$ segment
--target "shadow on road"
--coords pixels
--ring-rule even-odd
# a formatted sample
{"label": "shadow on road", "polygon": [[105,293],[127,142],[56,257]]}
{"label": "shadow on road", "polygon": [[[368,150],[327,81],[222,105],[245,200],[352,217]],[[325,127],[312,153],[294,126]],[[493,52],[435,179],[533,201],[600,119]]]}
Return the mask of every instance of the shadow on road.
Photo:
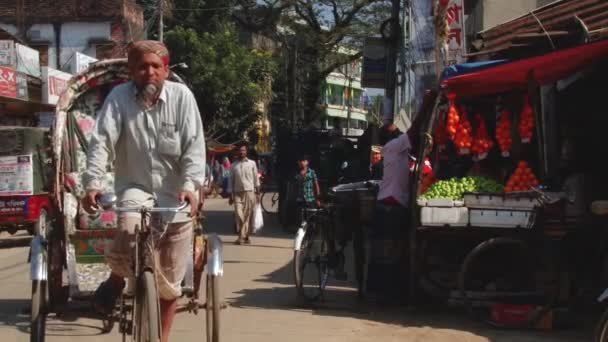
{"label": "shadow on road", "polygon": [[[236,240],[236,234],[234,222],[234,215],[233,211],[219,210],[209,210],[205,212],[204,229],[205,233],[215,233],[224,236],[233,236]],[[280,226],[277,215],[272,215],[264,214],[264,227],[257,236],[276,238],[292,239],[294,234],[286,232],[279,228]],[[281,247],[267,246],[269,247],[279,248]]]}
{"label": "shadow on road", "polygon": [[29,246],[30,243],[32,239],[32,237],[28,235],[20,236],[16,236],[2,235],[0,238],[0,249],[12,248],[17,247],[24,247]]}

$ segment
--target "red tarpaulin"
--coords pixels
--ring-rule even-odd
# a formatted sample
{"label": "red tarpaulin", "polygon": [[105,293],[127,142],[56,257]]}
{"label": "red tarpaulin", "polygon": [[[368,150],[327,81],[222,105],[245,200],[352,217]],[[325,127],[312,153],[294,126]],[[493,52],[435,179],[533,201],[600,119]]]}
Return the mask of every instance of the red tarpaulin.
{"label": "red tarpaulin", "polygon": [[546,54],[546,55],[525,59],[454,77],[443,81],[442,86],[446,91],[448,95],[459,97],[470,97],[497,94],[514,90],[523,90],[527,89],[530,73],[533,80],[540,85],[553,83],[597,62],[608,57],[608,40],[596,42]]}

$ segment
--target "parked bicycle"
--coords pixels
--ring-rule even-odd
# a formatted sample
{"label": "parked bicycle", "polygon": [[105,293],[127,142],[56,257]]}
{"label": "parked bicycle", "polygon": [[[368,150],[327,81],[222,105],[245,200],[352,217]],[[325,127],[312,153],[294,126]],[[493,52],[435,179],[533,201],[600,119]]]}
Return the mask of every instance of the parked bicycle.
{"label": "parked bicycle", "polygon": [[314,301],[322,298],[329,276],[329,271],[337,265],[341,253],[343,259],[343,251],[337,252],[333,246],[334,242],[332,238],[333,232],[333,225],[331,221],[333,208],[333,205],[326,205],[321,208],[306,208],[302,209],[303,221],[296,234],[294,249],[294,261],[293,259],[295,283],[298,295],[310,301]]}

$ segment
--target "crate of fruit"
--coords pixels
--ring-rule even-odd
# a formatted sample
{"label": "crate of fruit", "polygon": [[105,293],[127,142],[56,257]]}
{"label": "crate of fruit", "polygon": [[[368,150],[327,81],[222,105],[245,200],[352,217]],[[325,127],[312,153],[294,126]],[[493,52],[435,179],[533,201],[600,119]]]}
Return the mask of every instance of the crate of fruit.
{"label": "crate of fruit", "polygon": [[534,193],[524,192],[517,193],[464,193],[464,203],[468,208],[475,209],[491,209],[514,210],[520,210],[531,211],[539,205],[536,195]]}

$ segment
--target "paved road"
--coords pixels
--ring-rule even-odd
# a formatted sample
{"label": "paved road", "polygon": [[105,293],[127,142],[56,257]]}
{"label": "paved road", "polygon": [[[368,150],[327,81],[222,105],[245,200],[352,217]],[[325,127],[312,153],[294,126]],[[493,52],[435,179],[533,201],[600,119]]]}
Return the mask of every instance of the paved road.
{"label": "paved road", "polygon": [[[471,321],[459,310],[418,309],[414,311],[401,308],[382,308],[356,302],[353,289],[339,289],[329,293],[327,303],[313,308],[299,306],[295,299],[289,262],[292,256],[290,235],[282,233],[271,220],[260,237],[255,238],[252,246],[236,246],[232,244],[235,237],[232,233],[232,215],[224,201],[210,200],[206,205],[208,212],[207,228],[220,233],[225,243],[225,275],[222,281],[222,294],[230,306],[222,314],[222,341],[270,342],[274,341],[305,342],[322,342],[345,341],[352,342],[375,341],[448,341],[452,342],[511,341],[533,342],[550,341],[579,341],[590,340],[590,334],[584,331],[536,332],[497,331]],[[28,307],[30,292],[28,277],[29,268],[26,262],[29,239],[26,235],[11,237],[3,233],[0,238],[0,342],[28,341],[29,323]],[[100,321],[80,318],[76,313],[62,319],[52,318],[48,320],[47,341],[84,341],[91,342],[120,340],[116,330],[108,335],[100,335]],[[173,341],[203,341],[204,317],[183,313],[178,316],[172,337]]]}

